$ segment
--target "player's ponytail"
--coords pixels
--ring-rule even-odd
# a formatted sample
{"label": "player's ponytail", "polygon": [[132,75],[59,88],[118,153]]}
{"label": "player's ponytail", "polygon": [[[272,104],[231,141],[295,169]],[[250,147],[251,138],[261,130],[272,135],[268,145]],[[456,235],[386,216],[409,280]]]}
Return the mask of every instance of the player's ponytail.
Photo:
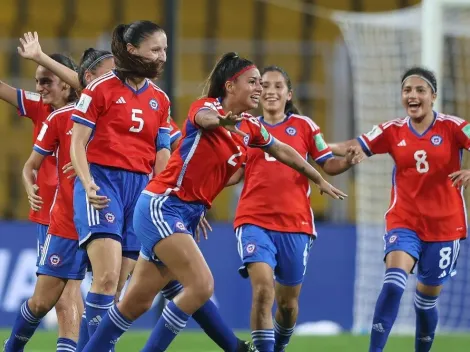
{"label": "player's ponytail", "polygon": [[[78,72],[78,68],[74,61],[69,57],[65,55],[59,53],[55,53],[49,56],[55,61],[63,65],[76,72]],[[67,97],[67,103],[75,102],[78,98],[78,96],[76,90],[71,87],[69,89],[69,93]]]}
{"label": "player's ponytail", "polygon": [[99,67],[100,67],[104,60],[108,59],[113,57],[112,53],[108,51],[103,50],[99,50],[92,48],[88,48],[83,54],[80,63],[78,71],[78,76],[80,84],[82,88],[86,87],[88,83],[86,82],[85,75],[87,71],[94,74]]}
{"label": "player's ponytail", "polygon": [[236,78],[248,68],[255,67],[252,61],[240,57],[236,52],[228,52],[221,57],[214,67],[206,80],[205,86],[203,91],[203,95],[212,98],[225,97],[226,94],[225,89],[225,83],[230,80],[236,80]]}
{"label": "player's ponytail", "polygon": [[137,79],[148,78],[155,79],[159,77],[163,70],[164,61],[158,60],[152,61],[136,54],[131,54],[128,50],[128,43],[137,49],[143,40],[156,32],[165,32],[162,28],[156,24],[150,21],[135,21],[128,25],[122,24],[115,27],[112,38],[111,49],[114,56],[117,76],[122,80],[129,79]]}
{"label": "player's ponytail", "polygon": [[[281,73],[285,81],[285,83],[288,89],[288,92],[293,92],[291,79],[285,70],[278,66],[269,66],[264,68],[261,74],[261,76],[268,72],[277,72]],[[292,97],[292,99],[287,101],[285,105],[284,112],[287,116],[293,114],[301,115],[302,114],[299,108],[295,105]]]}

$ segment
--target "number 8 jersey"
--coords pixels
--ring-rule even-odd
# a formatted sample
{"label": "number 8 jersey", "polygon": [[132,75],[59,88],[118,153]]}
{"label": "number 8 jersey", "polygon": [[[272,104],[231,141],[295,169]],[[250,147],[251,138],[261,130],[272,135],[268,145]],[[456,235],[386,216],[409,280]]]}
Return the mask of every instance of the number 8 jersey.
{"label": "number 8 jersey", "polygon": [[162,195],[175,195],[183,201],[195,201],[210,207],[214,199],[225,186],[229,179],[241,166],[245,161],[247,147],[268,147],[274,142],[273,138],[254,116],[247,114],[241,114],[245,118],[237,127],[248,135],[244,138],[234,134],[219,126],[213,130],[203,130],[196,124],[195,117],[199,111],[210,109],[222,115],[226,115],[218,98],[204,98],[198,100],[191,105],[187,119],[184,125],[182,139],[179,143],[178,147],[172,154],[165,170],[154,178],[145,189],[150,193]]}
{"label": "number 8 jersey", "polygon": [[457,117],[437,113],[431,126],[422,134],[417,133],[412,126],[409,117],[389,121],[374,127],[371,131],[357,138],[367,156],[368,155],[389,153],[395,162],[392,178],[392,186],[390,207],[385,215],[387,232],[394,229],[403,228],[415,231],[422,241],[433,242],[450,241],[467,237],[466,210],[461,187],[457,188],[452,186],[449,174],[461,169],[462,151],[470,148],[470,125],[464,120]]}
{"label": "number 8 jersey", "polygon": [[157,148],[157,138],[159,133],[170,133],[170,102],[166,94],[157,86],[149,80],[137,91],[122,81],[111,71],[90,83],[83,91],[72,117],[73,121],[87,126],[94,130],[87,148],[87,159],[89,163],[97,164],[103,166],[113,167],[139,173],[150,174],[154,166]]}

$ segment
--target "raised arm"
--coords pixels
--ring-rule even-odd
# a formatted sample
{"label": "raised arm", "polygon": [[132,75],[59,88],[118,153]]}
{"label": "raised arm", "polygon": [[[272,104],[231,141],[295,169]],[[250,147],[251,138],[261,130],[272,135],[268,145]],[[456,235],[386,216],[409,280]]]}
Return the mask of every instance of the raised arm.
{"label": "raised arm", "polygon": [[80,90],[81,88],[77,72],[59,63],[51,58],[42,51],[39,41],[37,32],[33,33],[29,32],[24,34],[24,38],[19,38],[21,45],[18,49],[18,52],[23,58],[31,60],[51,71],[53,73],[66,83],[76,90]]}

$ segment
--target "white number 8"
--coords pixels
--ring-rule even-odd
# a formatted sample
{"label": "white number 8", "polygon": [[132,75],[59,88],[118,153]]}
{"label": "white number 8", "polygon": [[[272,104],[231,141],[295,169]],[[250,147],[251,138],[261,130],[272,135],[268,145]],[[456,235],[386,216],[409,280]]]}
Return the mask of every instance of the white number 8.
{"label": "white number 8", "polygon": [[419,173],[425,173],[429,171],[429,164],[426,159],[427,159],[427,155],[425,151],[423,150],[419,150],[414,153],[414,158],[416,161],[416,168]]}
{"label": "white number 8", "polygon": [[452,251],[451,247],[445,247],[441,249],[439,253],[441,258],[439,262],[439,265],[440,269],[446,269],[451,263],[451,255]]}

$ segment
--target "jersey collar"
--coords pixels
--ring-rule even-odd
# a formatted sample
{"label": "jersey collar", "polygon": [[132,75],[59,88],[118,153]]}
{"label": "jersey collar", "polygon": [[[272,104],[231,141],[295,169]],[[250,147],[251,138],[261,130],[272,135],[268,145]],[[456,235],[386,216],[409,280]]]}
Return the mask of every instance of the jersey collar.
{"label": "jersey collar", "polygon": [[418,137],[423,137],[434,125],[437,119],[438,112],[434,111],[433,112],[434,117],[433,121],[429,127],[421,134],[416,131],[413,127],[411,123],[411,118],[408,116],[407,115],[408,120],[407,124],[411,132],[417,136]]}

